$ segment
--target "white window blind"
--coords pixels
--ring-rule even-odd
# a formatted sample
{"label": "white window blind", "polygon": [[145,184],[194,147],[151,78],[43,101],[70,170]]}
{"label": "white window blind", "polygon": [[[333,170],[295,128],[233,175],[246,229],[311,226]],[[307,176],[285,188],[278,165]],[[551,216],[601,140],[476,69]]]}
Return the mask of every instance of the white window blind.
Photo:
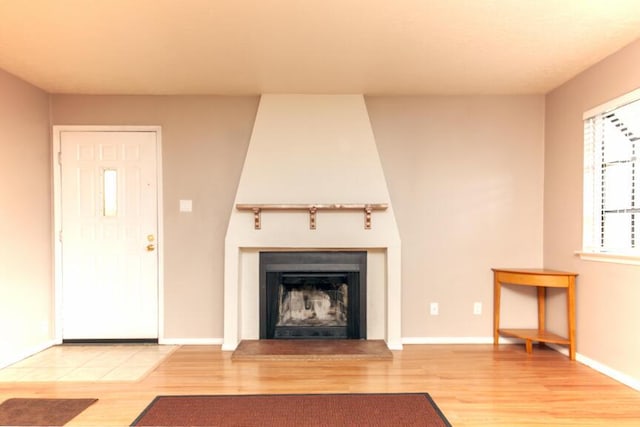
{"label": "white window blind", "polygon": [[640,256],[640,181],[637,156],[640,145],[640,90],[584,114],[584,207],[583,230],[583,251],[593,253],[607,253]]}

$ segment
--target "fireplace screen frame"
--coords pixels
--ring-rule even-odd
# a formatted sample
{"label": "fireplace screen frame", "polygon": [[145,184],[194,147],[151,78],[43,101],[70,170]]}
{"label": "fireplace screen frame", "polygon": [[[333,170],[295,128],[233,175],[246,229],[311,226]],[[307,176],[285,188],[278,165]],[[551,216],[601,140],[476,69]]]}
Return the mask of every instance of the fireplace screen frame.
{"label": "fireplace screen frame", "polygon": [[[291,339],[301,338],[318,339],[366,339],[366,316],[367,300],[366,296],[367,256],[367,251],[297,251],[293,252],[259,252],[259,277],[260,339],[278,339],[282,338]],[[288,332],[283,336],[276,337],[276,324],[278,320],[277,293],[282,275],[319,275],[324,273],[330,276],[343,275],[349,279],[348,288],[348,296],[347,323],[344,333],[332,334],[322,330],[322,327],[317,328],[317,333],[312,336],[302,332],[302,336]]]}

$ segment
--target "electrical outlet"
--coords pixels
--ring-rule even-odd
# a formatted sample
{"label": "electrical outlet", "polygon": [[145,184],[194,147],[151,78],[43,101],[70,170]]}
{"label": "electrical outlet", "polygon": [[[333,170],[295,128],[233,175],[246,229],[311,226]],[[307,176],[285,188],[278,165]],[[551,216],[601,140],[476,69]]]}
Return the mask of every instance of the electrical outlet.
{"label": "electrical outlet", "polygon": [[482,303],[480,302],[474,302],[473,307],[473,314],[476,315],[481,315],[482,313]]}
{"label": "electrical outlet", "polygon": [[430,303],[430,313],[433,317],[434,316],[439,314],[439,305],[437,302],[434,302]]}

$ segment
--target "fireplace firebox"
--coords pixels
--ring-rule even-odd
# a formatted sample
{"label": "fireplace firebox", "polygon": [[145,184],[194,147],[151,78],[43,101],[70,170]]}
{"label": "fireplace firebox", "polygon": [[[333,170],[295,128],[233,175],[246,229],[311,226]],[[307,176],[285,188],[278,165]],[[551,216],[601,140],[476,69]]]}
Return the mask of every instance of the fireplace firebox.
{"label": "fireplace firebox", "polygon": [[312,252],[260,252],[260,339],[366,339],[366,252],[347,252],[316,251]]}

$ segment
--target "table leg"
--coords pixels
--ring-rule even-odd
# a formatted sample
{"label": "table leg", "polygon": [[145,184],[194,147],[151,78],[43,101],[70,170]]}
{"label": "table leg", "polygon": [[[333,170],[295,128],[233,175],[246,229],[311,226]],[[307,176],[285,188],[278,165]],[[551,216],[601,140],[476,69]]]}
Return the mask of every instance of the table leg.
{"label": "table leg", "polygon": [[538,313],[538,328],[539,332],[545,332],[546,308],[546,288],[542,286],[538,286],[537,289]]}
{"label": "table leg", "polygon": [[569,277],[569,284],[567,290],[567,300],[568,328],[569,348],[569,352],[570,360],[575,360],[576,352],[576,338],[575,303],[575,277]]}
{"label": "table leg", "polygon": [[493,310],[493,320],[494,336],[493,334],[494,341],[494,345],[498,345],[499,339],[499,334],[500,308],[501,288],[501,284],[498,279],[497,275],[494,271],[494,287]]}

